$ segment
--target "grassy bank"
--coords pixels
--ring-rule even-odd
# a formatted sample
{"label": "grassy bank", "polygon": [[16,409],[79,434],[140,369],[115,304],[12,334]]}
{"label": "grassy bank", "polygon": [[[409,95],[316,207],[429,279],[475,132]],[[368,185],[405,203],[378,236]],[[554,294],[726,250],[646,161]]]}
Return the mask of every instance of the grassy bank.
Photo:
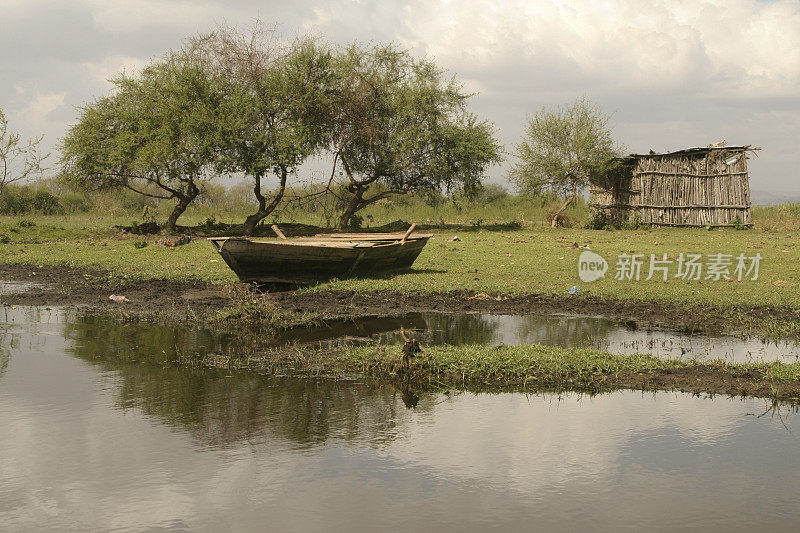
{"label": "grassy bank", "polygon": [[698,362],[662,359],[647,355],[618,355],[591,349],[525,345],[521,346],[434,346],[426,348],[414,358],[408,367],[401,364],[401,346],[364,346],[325,352],[282,350],[263,356],[246,357],[211,355],[200,360],[188,358],[184,364],[330,377],[354,375],[424,387],[520,390],[573,390],[597,392],[623,388],[643,390],[676,390],[688,392],[766,397],[783,400],[800,400],[800,363],[731,363],[722,361]]}
{"label": "grassy bank", "polygon": [[[701,229],[597,230],[534,227],[511,231],[464,230],[436,232],[411,271],[393,276],[329,281],[306,289],[311,291],[344,290],[368,291],[385,290],[437,292],[459,290],[482,292],[492,295],[523,294],[566,295],[568,288],[578,285],[581,295],[660,302],[680,302],[721,306],[764,306],[800,308],[800,244],[794,231],[780,231],[719,229],[711,231]],[[235,281],[235,276],[203,238],[176,249],[155,245],[156,238],[124,235],[110,227],[126,221],[112,218],[42,216],[29,219],[0,218],[0,261],[7,264],[48,265],[67,265],[108,270],[118,276],[136,279],[194,279],[217,283]],[[758,280],[704,280],[692,281],[674,278],[676,257],[681,253],[762,255]],[[582,283],[578,277],[577,262],[581,252],[587,247],[605,258],[610,265],[606,277],[593,283]],[[639,281],[614,279],[617,257],[624,253],[644,254],[644,263]],[[650,253],[661,259],[664,253],[672,263],[669,279],[663,281],[659,275],[647,281]]]}

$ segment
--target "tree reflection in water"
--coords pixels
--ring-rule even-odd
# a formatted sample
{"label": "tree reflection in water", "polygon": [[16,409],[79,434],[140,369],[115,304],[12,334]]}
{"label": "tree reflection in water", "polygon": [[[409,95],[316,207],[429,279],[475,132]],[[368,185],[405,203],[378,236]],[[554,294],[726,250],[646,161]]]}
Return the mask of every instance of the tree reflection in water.
{"label": "tree reflection in water", "polygon": [[[72,342],[69,352],[120,377],[118,404],[122,408],[137,408],[170,424],[187,428],[204,445],[223,446],[263,435],[280,436],[302,445],[321,442],[332,437],[347,439],[367,439],[376,443],[392,438],[394,425],[400,412],[407,408],[432,409],[431,395],[420,395],[408,387],[343,381],[271,378],[250,373],[180,367],[175,364],[180,356],[203,356],[210,353],[227,353],[237,348],[230,336],[217,336],[206,330],[173,327],[144,323],[124,323],[105,316],[79,314],[66,322],[63,335]],[[414,314],[401,317],[349,320],[349,326],[331,324],[319,331],[308,329],[289,336],[294,342],[317,341],[335,334],[377,338],[386,342],[403,341],[399,328],[415,331],[425,344],[497,344],[514,335],[552,344],[574,344],[578,338],[584,339],[599,334],[596,321],[584,323],[559,317],[517,317],[510,323],[507,317],[475,314]]]}
{"label": "tree reflection in water", "polygon": [[217,344],[204,333],[152,325],[124,324],[96,317],[85,316],[65,325],[65,335],[72,341],[70,351],[76,356],[118,376],[119,384],[117,403],[121,409],[136,408],[169,424],[186,428],[202,445],[225,446],[244,441],[258,440],[259,436],[284,438],[301,445],[315,444],[334,437],[346,440],[361,439],[376,444],[393,439],[397,420],[406,405],[415,405],[422,411],[432,408],[432,400],[427,402],[410,391],[401,391],[390,386],[347,381],[271,378],[251,373],[181,367],[172,364],[179,350],[192,350],[201,355]]}
{"label": "tree reflection in water", "polygon": [[[2,318],[0,322],[0,380],[6,372],[9,366],[12,352],[18,352],[21,348],[23,336],[20,330],[21,324],[38,324],[42,317],[41,315],[49,314],[49,309],[29,308],[21,308],[2,306]],[[43,336],[30,335],[26,337],[26,345],[31,348],[43,345],[46,340]]]}

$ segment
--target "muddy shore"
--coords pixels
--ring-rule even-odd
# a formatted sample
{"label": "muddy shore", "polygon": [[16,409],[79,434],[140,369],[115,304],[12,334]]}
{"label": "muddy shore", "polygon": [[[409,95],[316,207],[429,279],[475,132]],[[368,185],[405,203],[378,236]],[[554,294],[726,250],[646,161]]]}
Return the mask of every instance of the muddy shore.
{"label": "muddy shore", "polygon": [[[265,293],[264,298],[285,314],[313,313],[324,318],[344,318],[356,316],[392,316],[425,311],[454,312],[477,312],[511,314],[577,314],[635,321],[643,325],[656,325],[684,331],[710,333],[743,331],[759,321],[792,325],[800,323],[800,312],[789,308],[775,307],[730,307],[720,308],[687,304],[610,299],[583,295],[576,297],[537,294],[515,295],[498,295],[469,291],[436,292],[432,293],[388,291],[365,292],[343,291],[307,291],[285,290]],[[91,309],[160,314],[177,319],[200,316],[209,311],[221,310],[234,305],[242,293],[242,284],[214,284],[192,279],[178,280],[152,279],[148,280],[120,277],[104,271],[58,266],[0,265],[0,280],[30,282],[25,291],[0,294],[0,302],[7,305],[78,306]],[[109,299],[110,294],[123,295],[129,300],[123,303],[115,303]]]}
{"label": "muddy shore", "polygon": [[[179,362],[219,368],[238,368],[264,372],[290,372],[314,376],[338,377],[355,374],[388,381],[401,381],[423,387],[430,385],[479,389],[604,391],[622,388],[642,390],[672,390],[696,393],[767,397],[797,402],[800,397],[800,380],[794,379],[776,388],[769,375],[770,370],[702,364],[637,371],[587,374],[585,369],[558,377],[532,372],[521,379],[514,375],[481,375],[479,371],[466,380],[463,374],[441,374],[432,379],[431,373],[417,363],[402,377],[393,370],[397,354],[377,354],[378,359],[366,366],[341,350],[315,353],[298,360],[296,350],[260,351],[241,357],[223,355],[208,357],[201,361]],[[574,298],[539,295],[508,296],[469,292],[427,293],[384,291],[369,293],[345,291],[298,291],[269,292],[263,296],[284,318],[309,312],[324,318],[363,316],[389,316],[421,311],[502,313],[507,314],[548,314],[567,313],[604,316],[701,332],[710,332],[735,329],[740,325],[737,315],[791,323],[798,321],[795,311],[781,308],[757,307],[730,309],[701,308],[697,306],[603,299],[583,296]],[[24,292],[11,291],[0,295],[1,305],[71,306],[143,316],[157,315],[166,320],[200,320],[206,313],[230,308],[242,294],[242,284],[218,285],[195,280],[142,280],[116,276],[107,272],[66,267],[0,265],[0,280],[26,283]],[[110,294],[124,295],[129,301],[118,304],[108,298]]]}

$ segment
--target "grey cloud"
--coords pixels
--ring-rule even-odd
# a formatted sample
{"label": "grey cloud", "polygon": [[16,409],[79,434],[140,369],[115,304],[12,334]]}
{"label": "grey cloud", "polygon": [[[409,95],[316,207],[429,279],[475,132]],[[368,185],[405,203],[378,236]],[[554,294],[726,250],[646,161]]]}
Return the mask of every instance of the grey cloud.
{"label": "grey cloud", "polygon": [[[0,13],[6,23],[0,38],[0,69],[5,75],[0,87],[0,104],[30,136],[44,132],[51,146],[63,133],[63,123],[74,120],[76,107],[108,90],[97,73],[114,65],[110,58],[123,57],[146,59],[176,47],[190,34],[210,29],[223,18],[232,24],[244,25],[256,18],[277,23],[284,34],[309,31],[341,45],[354,40],[401,43],[433,59],[471,87],[480,87],[480,94],[472,100],[472,110],[496,124],[502,141],[511,150],[523,132],[525,116],[546,105],[565,103],[583,94],[598,101],[607,111],[614,111],[615,132],[631,150],[663,149],[706,144],[724,138],[731,142],[764,145],[760,158],[753,163],[753,180],[762,188],[800,192],[794,161],[800,129],[800,74],[791,51],[782,63],[770,54],[770,47],[798,41],[800,32],[785,20],[800,20],[800,9],[745,0],[697,8],[670,0],[645,8],[633,1],[618,0],[613,17],[594,11],[595,4],[572,0],[558,6],[546,0],[534,2],[485,2],[481,0],[444,4],[419,0],[376,2],[298,0],[291,3],[242,0],[187,2],[187,17],[161,15],[156,7],[129,27],[114,13],[115,3],[49,2]],[[736,36],[702,24],[715,17],[726,25],[733,18],[766,10],[775,11],[762,22],[785,34],[771,36],[759,27]],[[22,111],[36,94],[65,93],[64,106],[49,114],[44,125],[26,124]],[[732,59],[738,52],[726,53],[734,46],[756,49],[749,58]],[[504,167],[493,170],[492,180],[503,181]]]}

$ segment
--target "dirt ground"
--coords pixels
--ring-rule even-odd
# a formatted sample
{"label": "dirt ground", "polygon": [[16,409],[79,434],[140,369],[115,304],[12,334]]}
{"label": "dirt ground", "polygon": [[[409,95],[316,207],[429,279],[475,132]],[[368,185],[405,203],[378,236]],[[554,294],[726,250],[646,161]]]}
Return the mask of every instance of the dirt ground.
{"label": "dirt ground", "polygon": [[[693,394],[720,395],[735,397],[759,397],[797,404],[800,400],[800,382],[795,381],[773,385],[760,372],[751,370],[733,372],[723,371],[717,367],[701,364],[697,364],[672,370],[660,370],[637,373],[630,372],[622,373],[611,378],[605,376],[598,380],[581,385],[579,389],[589,392],[607,392],[613,390],[626,389],[648,391],[674,391]],[[547,390],[558,390],[557,384],[542,383],[534,378],[528,381],[535,387],[545,385]],[[518,384],[508,383],[511,389],[518,388]]]}
{"label": "dirt ground", "polygon": [[[509,296],[461,291],[433,293],[382,291],[368,293],[348,291],[323,291],[317,292],[284,290],[266,293],[267,299],[275,304],[277,309],[290,313],[313,312],[328,318],[343,318],[357,316],[390,316],[423,311],[458,312],[484,312],[504,314],[579,314],[635,321],[641,325],[657,325],[695,332],[715,333],[725,330],[736,330],[739,324],[736,316],[784,322],[799,322],[798,312],[787,308],[765,307],[718,308],[677,303],[662,303],[633,300],[620,300],[586,296],[575,297],[534,294]],[[0,302],[7,305],[79,306],[107,310],[167,314],[183,317],[190,311],[197,315],[209,310],[221,309],[232,304],[241,291],[240,284],[219,285],[196,280],[143,280],[115,277],[106,272],[60,266],[0,265],[0,280],[26,282],[30,284],[24,292],[0,294]],[[125,296],[129,301],[119,304],[108,298],[112,294]]]}
{"label": "dirt ground", "polygon": [[[226,296],[225,287],[192,280],[181,281],[157,279],[145,281],[112,276],[107,272],[58,266],[0,265],[0,281],[19,281],[29,283],[23,292],[15,292],[12,284],[11,291],[0,295],[0,302],[7,305],[76,306],[107,310],[124,310],[129,312],[184,314],[190,309],[198,311],[211,308],[221,308],[230,304],[230,298]],[[129,301],[122,303],[116,303],[108,298],[112,294],[125,296]]]}
{"label": "dirt ground", "polygon": [[613,385],[614,388],[642,390],[668,390],[699,394],[761,397],[796,403],[800,400],[800,382],[795,381],[773,385],[758,372],[749,370],[734,373],[724,372],[717,368],[707,365],[699,364],[670,371],[662,370],[658,371],[618,376]]}

